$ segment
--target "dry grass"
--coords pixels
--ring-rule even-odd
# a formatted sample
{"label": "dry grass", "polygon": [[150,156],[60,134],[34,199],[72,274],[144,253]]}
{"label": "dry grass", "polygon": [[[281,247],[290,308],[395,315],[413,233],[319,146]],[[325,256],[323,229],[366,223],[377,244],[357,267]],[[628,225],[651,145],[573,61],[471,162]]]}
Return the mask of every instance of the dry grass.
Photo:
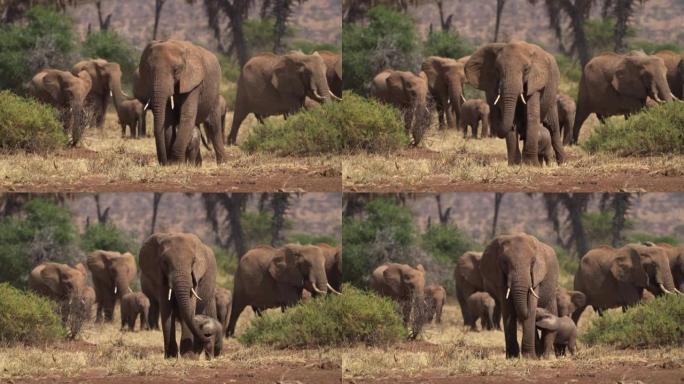
{"label": "dry grass", "polygon": [[[602,367],[614,367],[619,365],[660,361],[675,364],[682,368],[684,359],[684,349],[670,348],[622,351],[604,347],[587,347],[580,344],[576,355],[545,360],[527,359],[506,359],[504,351],[504,336],[502,331],[484,331],[474,332],[464,327],[458,305],[453,303],[444,307],[443,321],[441,325],[434,324],[426,327],[419,341],[385,349],[366,347],[349,348],[342,351],[343,377],[348,378],[367,378],[436,375],[442,376],[465,375],[485,376],[504,374],[518,376],[524,376],[533,370],[548,368],[570,368],[579,372],[601,370]],[[580,334],[596,315],[590,310],[586,310],[580,322]]]}
{"label": "dry grass", "polygon": [[[198,177],[221,176],[236,176],[242,179],[265,179],[274,174],[279,175],[291,173],[298,175],[322,169],[339,174],[339,160],[330,156],[287,158],[266,154],[247,155],[238,148],[226,146],[227,162],[220,166],[216,164],[213,152],[202,148],[203,165],[199,167],[180,165],[162,167],[157,164],[154,139],[151,135],[153,130],[152,115],[148,114],[147,130],[150,137],[139,139],[123,138],[114,113],[110,112],[107,116],[104,129],[89,128],[79,148],[62,150],[44,155],[20,153],[0,155],[0,178],[4,189],[15,190],[30,189],[47,185],[69,186],[78,185],[80,190],[90,182],[95,185],[145,183],[162,183],[192,188],[192,181]],[[243,124],[239,137],[239,143],[248,136],[256,120],[251,116]],[[227,116],[227,125],[231,122],[233,116]]]}
{"label": "dry grass", "polygon": [[[553,191],[558,188],[553,184],[567,184],[562,190],[590,189],[603,190],[624,189],[650,189],[647,181],[633,186],[626,180],[623,185],[609,186],[602,185],[606,177],[638,174],[648,176],[670,177],[673,181],[681,183],[684,174],[681,170],[684,165],[684,156],[659,156],[643,158],[627,158],[601,154],[591,156],[578,146],[566,147],[568,161],[560,167],[554,163],[550,167],[508,166],[507,162],[505,141],[497,138],[475,139],[463,139],[461,131],[453,130],[438,131],[434,125],[427,134],[419,148],[403,150],[390,156],[363,154],[345,156],[342,160],[343,183],[346,190],[358,191],[406,189],[413,190],[426,190],[439,185],[454,184],[458,190],[476,187],[506,191],[518,190]],[[590,120],[582,132],[581,141],[587,138],[597,121]],[[540,185],[540,180],[555,179],[547,185]],[[584,181],[580,187],[578,179]]]}

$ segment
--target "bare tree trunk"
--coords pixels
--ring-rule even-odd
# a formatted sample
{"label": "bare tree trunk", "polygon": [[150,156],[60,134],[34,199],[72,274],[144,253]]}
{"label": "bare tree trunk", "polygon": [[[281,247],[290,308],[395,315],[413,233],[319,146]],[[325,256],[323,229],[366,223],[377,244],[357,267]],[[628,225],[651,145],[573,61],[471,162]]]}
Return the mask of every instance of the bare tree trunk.
{"label": "bare tree trunk", "polygon": [[230,237],[234,246],[235,251],[240,259],[247,251],[244,239],[244,232],[241,223],[242,210],[247,199],[247,194],[241,193],[234,193],[229,196],[226,194],[224,198],[224,205],[228,212],[228,217],[230,225]]}
{"label": "bare tree trunk", "polygon": [[444,226],[449,224],[450,219],[451,211],[452,208],[450,207],[445,210],[443,210],[441,198],[441,194],[436,194],[435,197],[437,203],[438,213],[440,224]]}
{"label": "bare tree trunk", "polygon": [[151,227],[150,234],[154,234],[155,233],[157,218],[158,213],[158,209],[163,193],[159,192],[155,192],[153,196],[152,209],[153,209]]}
{"label": "bare tree trunk", "polygon": [[624,242],[624,238],[622,234],[626,224],[626,214],[630,206],[630,193],[615,193],[612,200],[612,204],[614,211],[614,215],[612,223],[612,247],[620,247]]}
{"label": "bare tree trunk", "polygon": [[243,22],[246,17],[249,4],[249,1],[243,0],[234,0],[232,4],[227,0],[223,0],[221,3],[223,9],[230,21],[230,26],[232,38],[232,42],[231,46],[235,51],[239,63],[242,68],[249,58],[243,28]]}
{"label": "bare tree trunk", "polygon": [[627,46],[625,40],[626,37],[629,19],[632,13],[632,0],[616,0],[614,8],[615,19],[614,36],[614,48],[616,52],[623,53],[627,51]]}
{"label": "bare tree trunk", "polygon": [[505,5],[505,0],[497,0],[496,7],[495,29],[493,42],[497,42],[498,40],[500,28],[501,17],[503,9]]}
{"label": "bare tree trunk", "polygon": [[591,58],[587,41],[584,29],[584,25],[587,17],[589,17],[589,11],[591,0],[575,0],[574,4],[569,1],[571,0],[560,0],[562,6],[570,18],[574,39],[574,48],[576,49],[582,68],[588,63]]}
{"label": "bare tree trunk", "polygon": [[271,226],[271,234],[272,236],[271,245],[275,247],[281,246],[284,242],[282,235],[282,230],[285,223],[285,213],[289,205],[289,194],[285,193],[273,193],[271,200],[271,204],[273,211]]}
{"label": "bare tree trunk", "polygon": [[435,0],[435,3],[438,9],[440,19],[440,23],[442,31],[444,32],[448,32],[451,28],[453,14],[448,15],[445,19],[445,16],[443,6],[443,0]]}
{"label": "bare tree trunk", "polygon": [[282,39],[285,33],[286,27],[286,22],[288,15],[288,6],[289,8],[288,0],[274,0],[274,10],[273,12],[275,17],[274,32],[274,47],[273,49],[274,53],[280,54],[283,53],[284,48],[283,46]]}
{"label": "bare tree trunk", "polygon": [[96,193],[96,194],[93,195],[94,201],[95,199],[97,217],[99,225],[100,224],[106,224],[108,220],[108,216],[110,208],[111,207],[108,207],[102,211],[101,206],[100,199],[100,195]]}
{"label": "bare tree trunk", "polygon": [[496,192],[495,194],[494,207],[494,215],[492,225],[491,238],[494,238],[496,235],[496,231],[497,227],[500,208],[500,207],[504,193],[500,192]]}
{"label": "bare tree trunk", "polygon": [[101,31],[107,31],[109,28],[111,20],[111,13],[106,16],[107,17],[103,19],[103,13],[102,15],[101,5],[102,1],[97,1],[95,5],[96,5],[97,11],[100,30]]}
{"label": "bare tree trunk", "polygon": [[162,9],[166,1],[167,0],[155,0],[155,17],[153,31],[153,40],[157,40],[158,32],[158,27]]}
{"label": "bare tree trunk", "polygon": [[579,258],[588,252],[589,248],[588,242],[582,221],[582,215],[586,210],[590,195],[586,193],[572,193],[574,194],[563,193],[560,196],[563,203],[568,212],[568,220],[570,221],[571,235],[575,243],[575,248]]}

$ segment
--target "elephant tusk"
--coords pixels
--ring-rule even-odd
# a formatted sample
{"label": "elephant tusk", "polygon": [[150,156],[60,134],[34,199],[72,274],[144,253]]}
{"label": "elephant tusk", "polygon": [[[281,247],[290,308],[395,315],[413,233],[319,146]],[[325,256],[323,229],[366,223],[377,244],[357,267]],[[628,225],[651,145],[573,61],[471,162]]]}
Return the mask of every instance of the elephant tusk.
{"label": "elephant tusk", "polygon": [[660,284],[659,285],[660,289],[667,294],[672,294],[674,293],[666,289],[662,283]]}
{"label": "elephant tusk", "polygon": [[659,98],[657,94],[654,94],[654,100],[659,103],[663,103],[664,101]]}
{"label": "elephant tusk", "polygon": [[194,296],[199,300],[201,301],[203,300],[199,297],[194,288],[191,288],[191,291]]}
{"label": "elephant tusk", "polygon": [[113,93],[110,89],[109,93],[110,97],[113,97]]}
{"label": "elephant tusk", "polygon": [[116,285],[114,288],[114,293],[116,296],[118,289],[118,288]]}
{"label": "elephant tusk", "polygon": [[467,100],[462,93],[460,96],[463,102],[466,102]]}
{"label": "elephant tusk", "polygon": [[506,292],[505,298],[508,299],[510,295],[510,287],[509,287]]}
{"label": "elephant tusk", "polygon": [[521,101],[524,102],[522,103],[526,105],[527,104],[523,93],[521,93],[520,95]]}
{"label": "elephant tusk", "polygon": [[677,100],[681,100],[675,96],[672,92],[670,92],[670,96],[674,99]]}
{"label": "elephant tusk", "polygon": [[684,293],[680,291],[675,287],[674,290],[675,292],[681,295],[684,295]]}
{"label": "elephant tusk", "polygon": [[498,94],[493,104],[494,105],[496,105],[498,102],[500,98],[500,94]]}
{"label": "elephant tusk", "polygon": [[171,105],[171,109],[174,110],[175,106],[174,103],[174,99],[173,94],[170,98]]}
{"label": "elephant tusk", "polygon": [[329,290],[334,293],[338,295],[341,295],[341,293],[337,291],[328,283],[327,286],[328,290]]}
{"label": "elephant tusk", "polygon": [[169,288],[168,293],[168,301],[171,301],[172,290],[173,289]]}
{"label": "elephant tusk", "polygon": [[342,101],[342,98],[336,96],[333,92],[329,90],[330,91],[328,91],[331,97],[332,98],[337,101]]}
{"label": "elephant tusk", "polygon": [[319,294],[326,294],[326,292],[318,289],[315,284],[312,284],[312,287],[315,292]]}
{"label": "elephant tusk", "polygon": [[146,111],[148,109],[150,102],[149,100],[148,100],[144,107],[144,111]]}
{"label": "elephant tusk", "polygon": [[323,97],[319,94],[317,92],[314,88],[312,91],[312,92],[315,97],[319,99],[323,99]]}
{"label": "elephant tusk", "polygon": [[533,295],[534,296],[538,299],[540,298],[536,293],[533,288],[534,287],[530,287],[530,290]]}

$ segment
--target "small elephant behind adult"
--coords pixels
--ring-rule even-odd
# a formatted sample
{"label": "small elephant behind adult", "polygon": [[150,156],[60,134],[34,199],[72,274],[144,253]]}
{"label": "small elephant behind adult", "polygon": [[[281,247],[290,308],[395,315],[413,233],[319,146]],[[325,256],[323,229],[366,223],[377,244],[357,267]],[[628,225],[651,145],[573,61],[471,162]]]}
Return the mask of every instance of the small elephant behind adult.
{"label": "small elephant behind adult", "polygon": [[96,301],[96,297],[95,290],[89,286],[84,289],[83,293],[84,305],[84,310],[86,314],[86,319],[91,321],[92,317],[92,308]]}
{"label": "small elephant behind adult", "polygon": [[568,145],[572,143],[572,132],[576,111],[576,104],[573,98],[565,94],[559,93],[556,98],[557,102],[558,116],[559,120],[560,134],[564,145]]}
{"label": "small elephant behind adult", "polygon": [[447,294],[445,289],[440,285],[432,284],[425,287],[426,313],[426,321],[431,322],[435,320],[437,324],[441,324],[442,318],[443,306],[445,305]]}
{"label": "small elephant behind adult", "polygon": [[148,330],[149,328],[148,320],[150,304],[149,298],[142,292],[131,292],[124,295],[121,300],[121,329],[123,330],[126,325],[129,331],[133,331],[135,327],[135,323],[138,317],[140,318],[140,330]]}
{"label": "small elephant behind adult", "polygon": [[467,298],[467,303],[470,313],[473,314],[475,320],[471,323],[471,330],[477,330],[476,322],[479,317],[482,330],[491,330],[495,328],[494,313],[496,304],[494,298],[486,292],[475,292]]}
{"label": "small elephant behind adult", "polygon": [[203,139],[201,131],[199,127],[195,127],[193,130],[192,136],[187,148],[185,158],[187,164],[197,166],[202,166],[201,146],[203,143],[208,148],[206,144]]}
{"label": "small elephant behind adult", "polygon": [[536,313],[536,326],[541,330],[551,332],[556,332],[555,339],[553,345],[556,356],[565,356],[566,352],[567,348],[572,356],[574,355],[577,349],[577,345],[576,341],[577,337],[577,329],[575,323],[569,316],[557,316],[542,308],[537,308]]}
{"label": "small elephant behind adult", "polygon": [[586,304],[586,295],[580,291],[572,290],[567,290],[564,288],[558,288],[556,297],[558,312],[559,317],[567,316],[571,316],[578,308],[583,308]]}
{"label": "small elephant behind adult", "polygon": [[464,102],[461,107],[461,115],[459,119],[460,128],[462,129],[464,138],[467,137],[467,133],[469,126],[472,130],[472,137],[477,138],[478,127],[481,121],[482,125],[481,137],[486,137],[490,136],[489,123],[490,107],[484,100],[478,99],[471,99]]}
{"label": "small elephant behind adult", "polygon": [[204,352],[207,360],[211,360],[213,358],[221,355],[223,343],[223,325],[215,318],[204,315],[195,315],[194,320],[195,325],[206,339],[202,345],[202,350],[195,350],[195,353],[200,354]]}
{"label": "small elephant behind adult", "polygon": [[230,316],[232,303],[232,292],[229,290],[218,286],[215,290],[216,310],[217,318],[222,326],[223,334],[226,330]]}
{"label": "small elephant behind adult", "polygon": [[543,126],[540,130],[538,149],[539,164],[549,166],[553,158],[554,154],[551,141],[551,135],[548,129]]}
{"label": "small elephant behind adult", "polygon": [[676,98],[680,99],[684,98],[684,55],[668,50],[655,52],[655,56],[660,57],[664,62],[667,69],[667,78],[668,84],[672,93]]}

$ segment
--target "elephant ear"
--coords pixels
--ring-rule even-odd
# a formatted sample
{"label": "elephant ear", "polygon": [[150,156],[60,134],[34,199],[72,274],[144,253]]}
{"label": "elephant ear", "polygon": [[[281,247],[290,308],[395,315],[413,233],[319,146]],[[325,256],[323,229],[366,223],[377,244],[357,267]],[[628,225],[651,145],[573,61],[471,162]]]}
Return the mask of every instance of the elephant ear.
{"label": "elephant ear", "polygon": [[639,73],[639,68],[637,64],[632,61],[635,59],[627,58],[623,58],[617,65],[611,81],[612,87],[620,94],[635,98],[642,99],[646,98],[647,94],[643,84],[642,84]]}
{"label": "elephant ear", "polygon": [[288,94],[301,95],[305,95],[306,93],[300,76],[300,72],[302,65],[292,58],[284,55],[275,66],[270,80],[272,85],[279,93],[284,95]]}
{"label": "elephant ear", "polygon": [[583,308],[586,304],[586,295],[583,293],[579,291],[568,291],[569,296],[570,294],[570,299],[573,304],[578,308]]}
{"label": "elephant ear", "polygon": [[[484,250],[480,263],[480,271],[487,271],[487,273],[482,273],[485,291],[488,291],[488,287],[491,289],[504,289],[506,282],[500,278],[493,281],[488,280],[486,276],[503,276],[503,272],[499,263],[498,260],[502,252],[502,246],[499,238],[495,238]],[[497,284],[502,284],[502,286],[497,286]]]}
{"label": "elephant ear", "polygon": [[555,251],[550,247],[540,242],[536,239],[533,239],[534,246],[536,249],[536,259],[532,267],[532,283],[533,287],[537,287],[546,276],[547,268],[546,260],[548,255],[552,254],[554,260],[556,258]]}
{"label": "elephant ear", "polygon": [[530,50],[531,65],[529,71],[527,79],[527,94],[528,96],[540,91],[548,84],[551,68],[550,57],[546,53],[533,46]]}
{"label": "elephant ear", "polygon": [[559,321],[558,317],[545,310],[541,308],[537,308],[536,313],[536,320],[535,324],[538,328],[550,331],[556,331],[559,326]]}
{"label": "elephant ear", "polygon": [[185,64],[182,70],[179,74],[179,92],[182,94],[188,93],[200,85],[205,75],[205,71],[202,58],[200,54],[191,49],[185,49],[183,52],[184,64]]}
{"label": "elephant ear", "polygon": [[63,98],[63,94],[62,89],[63,84],[62,77],[58,74],[54,72],[46,74],[43,78],[43,89],[50,94],[53,100],[58,102],[62,102]]}
{"label": "elephant ear", "polygon": [[610,267],[611,274],[620,282],[633,283],[641,287],[647,286],[648,281],[648,277],[641,264],[640,256],[637,250],[628,246],[626,248],[626,252],[622,252],[614,258],[613,262]]}
{"label": "elephant ear", "polygon": [[297,257],[294,251],[289,246],[285,246],[275,251],[275,256],[272,260],[268,268],[270,274],[277,282],[293,286],[303,286],[304,282],[304,278],[297,265]]}
{"label": "elephant ear", "polygon": [[51,291],[61,295],[63,291],[61,286],[62,276],[61,272],[57,265],[51,264],[53,265],[46,265],[41,272],[42,283],[46,285]]}
{"label": "elephant ear", "polygon": [[75,269],[79,270],[84,276],[87,276],[87,272],[85,267],[83,263],[78,263],[77,265],[76,263]]}
{"label": "elephant ear", "polygon": [[422,264],[418,264],[416,267],[416,269],[422,272],[423,273],[425,273],[425,269]]}
{"label": "elephant ear", "polygon": [[389,286],[395,294],[400,294],[402,290],[401,291],[402,281],[402,273],[400,268],[394,268],[390,265],[383,273],[383,278],[385,285]]}
{"label": "elephant ear", "polygon": [[490,43],[479,48],[476,52],[471,55],[464,68],[466,77],[470,84],[479,89],[494,94],[497,92],[498,75],[497,74],[495,64],[497,56],[506,44],[502,43]]}
{"label": "elephant ear", "polygon": [[206,274],[208,267],[208,263],[207,261],[210,254],[213,254],[213,251],[208,247],[198,242],[195,255],[192,266],[192,274],[196,284],[198,283],[200,278]]}

